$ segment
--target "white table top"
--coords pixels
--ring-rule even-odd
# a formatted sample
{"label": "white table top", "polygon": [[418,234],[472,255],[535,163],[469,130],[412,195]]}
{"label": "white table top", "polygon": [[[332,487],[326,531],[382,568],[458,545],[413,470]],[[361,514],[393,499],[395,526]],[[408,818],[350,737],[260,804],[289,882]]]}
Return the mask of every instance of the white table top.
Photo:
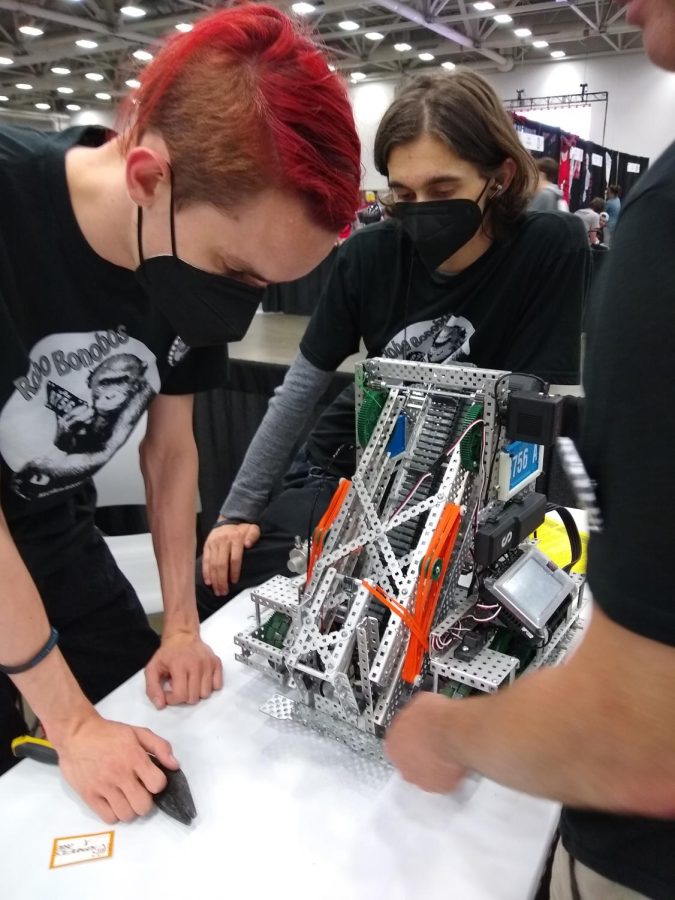
{"label": "white table top", "polygon": [[136,900],[154,897],[182,900],[197,896],[286,900],[417,900],[527,900],[535,889],[558,814],[557,804],[519,794],[483,780],[470,798],[428,795],[402,782],[399,776],[354,755],[348,749],[290,722],[277,722],[259,712],[259,706],[275,693],[278,685],[233,660],[233,638],[253,610],[244,594],[204,624],[205,637],[226,662],[225,689],[199,706],[156,711],[144,695],[142,675],[137,675],[98,705],[105,716],[150,727],[171,741],[191,786],[199,817],[187,828],[155,810],[147,820],[115,825],[114,855],[109,859],[52,870],[48,869],[53,838],[98,832],[106,829],[61,779],[56,768],[25,760],[0,779],[0,881],[2,897]]}

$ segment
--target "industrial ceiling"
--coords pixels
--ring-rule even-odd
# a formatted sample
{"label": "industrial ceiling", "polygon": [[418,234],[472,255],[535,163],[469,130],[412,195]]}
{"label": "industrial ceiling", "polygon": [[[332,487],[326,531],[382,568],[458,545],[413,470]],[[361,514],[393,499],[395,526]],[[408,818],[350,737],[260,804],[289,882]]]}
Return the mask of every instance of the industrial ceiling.
{"label": "industrial ceiling", "polygon": [[[440,66],[468,65],[480,69],[506,71],[516,65],[630,52],[641,49],[640,30],[626,23],[622,4],[611,0],[531,0],[476,0],[317,0],[298,2],[284,0],[274,4],[302,18],[317,31],[332,57],[333,64],[354,82],[399,77],[404,73]],[[178,29],[187,31],[197,18],[228,3],[187,0],[0,0],[0,109],[15,111],[74,112],[79,109],[112,107],[130,86],[162,38]]]}

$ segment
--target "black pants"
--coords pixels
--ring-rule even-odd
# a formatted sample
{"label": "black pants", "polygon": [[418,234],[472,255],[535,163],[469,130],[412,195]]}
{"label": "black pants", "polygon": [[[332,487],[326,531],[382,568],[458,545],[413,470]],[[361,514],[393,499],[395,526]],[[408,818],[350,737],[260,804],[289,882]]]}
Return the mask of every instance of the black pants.
{"label": "black pants", "polygon": [[219,597],[204,583],[202,575],[202,558],[197,559],[196,572],[196,582],[198,609],[202,621],[242,591],[259,585],[277,574],[290,575],[287,564],[296,535],[305,542],[327,508],[339,481],[338,477],[317,466],[303,447],[299,452],[284,479],[282,490],[269,504],[258,523],[261,529],[261,537],[255,545],[244,553],[241,575],[238,583],[232,586],[226,597]]}
{"label": "black pants", "polygon": [[[133,588],[118,568],[102,537],[94,532],[79,555],[65,567],[43,578],[33,576],[44,603],[50,623],[59,631],[59,647],[85,694],[93,703],[97,702],[147,664],[159,645],[159,638],[151,628]],[[17,704],[18,694],[9,678],[0,673],[0,775],[16,762],[11,754],[10,744],[13,738],[25,732],[26,726]]]}

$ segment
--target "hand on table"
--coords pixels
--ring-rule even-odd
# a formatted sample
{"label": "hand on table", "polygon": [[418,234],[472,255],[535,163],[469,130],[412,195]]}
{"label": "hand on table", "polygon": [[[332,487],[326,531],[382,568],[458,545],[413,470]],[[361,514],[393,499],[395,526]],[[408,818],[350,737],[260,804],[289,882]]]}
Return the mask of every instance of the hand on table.
{"label": "hand on table", "polygon": [[237,584],[240,576],[244,552],[254,546],[261,534],[258,525],[247,523],[240,524],[226,524],[213,528],[208,536],[203,549],[202,570],[204,582],[211,587],[216,596],[226,596],[232,584]]}
{"label": "hand on table", "polygon": [[447,793],[456,789],[468,773],[466,769],[453,762],[448,753],[449,714],[453,702],[446,697],[426,692],[419,692],[395,718],[387,733],[385,743],[385,753],[404,779],[428,792]]}
{"label": "hand on table", "polygon": [[195,704],[201,699],[207,699],[214,690],[220,690],[223,685],[223,669],[221,661],[206,643],[201,640],[198,632],[188,631],[177,631],[163,636],[161,645],[146,667],[145,671],[147,695],[158,709],[186,703]]}
{"label": "hand on table", "polygon": [[172,752],[170,744],[146,728],[135,727],[104,719],[93,708],[55,747],[59,756],[59,764],[65,780],[108,825],[120,821],[130,821],[136,817],[146,815],[152,808],[154,794],[159,793],[166,785],[166,775],[153,764],[148,754],[153,754],[166,768],[177,769],[179,765]]}

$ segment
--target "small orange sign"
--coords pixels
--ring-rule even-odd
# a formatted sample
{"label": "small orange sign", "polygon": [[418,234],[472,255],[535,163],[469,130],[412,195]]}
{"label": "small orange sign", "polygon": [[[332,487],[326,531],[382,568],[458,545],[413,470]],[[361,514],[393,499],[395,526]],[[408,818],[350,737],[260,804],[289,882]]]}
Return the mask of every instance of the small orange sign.
{"label": "small orange sign", "polygon": [[93,834],[63,837],[58,837],[54,839],[50,863],[52,869],[84,862],[99,860],[111,857],[113,853],[114,837],[114,831],[108,831]]}

